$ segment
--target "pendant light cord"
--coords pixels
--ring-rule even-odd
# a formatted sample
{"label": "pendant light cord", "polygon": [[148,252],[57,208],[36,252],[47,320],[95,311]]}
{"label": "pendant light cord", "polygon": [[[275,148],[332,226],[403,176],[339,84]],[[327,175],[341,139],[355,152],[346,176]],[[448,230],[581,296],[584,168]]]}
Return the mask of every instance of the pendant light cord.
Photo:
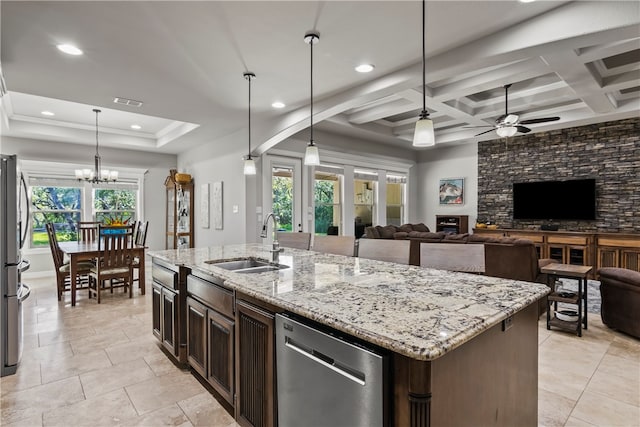
{"label": "pendant light cord", "polygon": [[314,145],[313,134],[313,47],[315,36],[312,34],[310,44],[310,78],[310,116],[310,145]]}
{"label": "pendant light cord", "polygon": [[96,157],[99,157],[98,144],[98,115],[100,111],[101,110],[96,109],[92,110],[96,113]]}
{"label": "pendant light cord", "polygon": [[248,99],[248,155],[247,159],[250,160],[251,158],[251,76],[249,75],[248,74],[247,78],[249,82]]}
{"label": "pendant light cord", "polygon": [[425,0],[423,0],[422,3],[422,72],[423,94],[423,110],[421,116],[426,117],[427,116],[426,103],[426,51],[425,45],[426,25],[426,20],[425,15],[426,9]]}

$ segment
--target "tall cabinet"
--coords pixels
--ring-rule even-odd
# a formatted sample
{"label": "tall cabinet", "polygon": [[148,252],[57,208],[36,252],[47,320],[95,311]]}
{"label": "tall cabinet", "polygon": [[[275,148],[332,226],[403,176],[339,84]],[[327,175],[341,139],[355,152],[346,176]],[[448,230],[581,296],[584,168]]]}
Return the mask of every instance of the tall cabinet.
{"label": "tall cabinet", "polygon": [[171,249],[194,248],[193,234],[194,222],[193,216],[194,198],[193,192],[194,188],[193,181],[189,175],[177,173],[177,170],[171,170],[169,176],[165,179],[166,199],[166,238],[165,249]]}

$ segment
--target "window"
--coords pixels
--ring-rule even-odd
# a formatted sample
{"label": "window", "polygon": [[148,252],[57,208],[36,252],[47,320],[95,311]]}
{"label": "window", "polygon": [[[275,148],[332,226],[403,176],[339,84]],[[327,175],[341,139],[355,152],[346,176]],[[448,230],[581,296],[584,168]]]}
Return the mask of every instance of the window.
{"label": "window", "polygon": [[272,211],[278,218],[278,229],[285,231],[293,231],[293,169],[281,167],[273,167],[272,176],[272,188],[273,194]]}
{"label": "window", "polygon": [[405,208],[404,203],[405,198],[406,176],[401,176],[387,175],[386,208],[386,215],[388,224],[400,226],[404,221],[405,214],[404,211]]}
{"label": "window", "polygon": [[339,234],[339,229],[341,222],[341,176],[335,173],[320,171],[316,169],[314,185],[315,215],[315,224],[314,226],[315,234],[323,235],[330,234]]}
{"label": "window", "polygon": [[112,224],[116,225],[121,224],[130,224],[136,220],[136,207],[137,191],[133,189],[109,188],[93,188],[93,202],[94,211],[93,216],[97,222]]}
{"label": "window", "polygon": [[78,241],[76,225],[80,220],[82,211],[82,188],[75,186],[59,186],[31,185],[30,189],[31,209],[31,247],[39,247],[48,246],[48,238],[45,225],[48,221],[54,223],[57,239],[61,241]]}

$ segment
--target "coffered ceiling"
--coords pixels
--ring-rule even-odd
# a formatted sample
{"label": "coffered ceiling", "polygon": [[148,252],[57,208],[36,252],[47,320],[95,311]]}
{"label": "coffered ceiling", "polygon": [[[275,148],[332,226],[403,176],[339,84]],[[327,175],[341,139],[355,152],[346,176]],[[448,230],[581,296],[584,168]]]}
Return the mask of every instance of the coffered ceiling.
{"label": "coffered ceiling", "polygon": [[[305,32],[316,29],[320,34],[320,43],[314,46],[314,121],[321,130],[408,149],[422,102],[421,65],[421,4],[417,1],[348,1],[110,2],[2,1],[1,6],[1,63],[8,93],[2,99],[2,134],[7,135],[94,145],[95,106],[101,108],[102,143],[113,147],[174,153],[236,133],[246,141],[248,84],[241,75],[248,70],[257,73],[252,85],[252,149],[258,155],[309,127],[309,46],[302,42]],[[637,116],[640,112],[640,3],[636,1],[539,1],[527,4],[516,1],[429,1],[427,5],[427,106],[435,123],[437,144],[451,144],[497,138],[494,131],[477,138],[473,135],[492,128],[469,128],[465,126],[491,126],[504,112],[504,84],[511,84],[508,110],[525,120],[559,115],[559,121],[530,125],[533,132]],[[72,58],[54,48],[58,43],[75,43],[85,54]],[[369,74],[356,73],[354,67],[362,62],[376,65]],[[117,97],[143,102],[140,107],[112,102]],[[283,110],[270,107],[273,101],[285,102]],[[55,110],[55,116],[41,116],[43,110]]]}

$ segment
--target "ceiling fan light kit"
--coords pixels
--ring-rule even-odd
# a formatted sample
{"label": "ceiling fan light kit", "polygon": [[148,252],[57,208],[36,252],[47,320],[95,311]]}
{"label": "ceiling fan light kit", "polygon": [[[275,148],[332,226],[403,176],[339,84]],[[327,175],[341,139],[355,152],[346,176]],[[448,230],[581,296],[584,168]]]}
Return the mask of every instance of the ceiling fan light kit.
{"label": "ceiling fan light kit", "polygon": [[425,15],[426,11],[426,2],[423,0],[422,3],[422,78],[423,100],[423,108],[419,119],[416,124],[413,141],[413,146],[418,147],[427,147],[435,145],[435,139],[433,121],[429,118],[429,114],[426,108],[426,58],[425,43],[426,31],[425,27],[426,23],[426,19]]}
{"label": "ceiling fan light kit", "polygon": [[517,133],[518,129],[514,126],[504,126],[496,129],[496,133],[501,137],[509,137],[513,136]]}
{"label": "ceiling fan light kit", "polygon": [[313,135],[313,45],[319,43],[319,34],[314,32],[310,32],[306,34],[305,33],[304,42],[310,45],[310,58],[311,56],[310,65],[310,140],[305,152],[304,164],[308,166],[320,166],[320,161],[319,152],[317,147],[314,142]]}

